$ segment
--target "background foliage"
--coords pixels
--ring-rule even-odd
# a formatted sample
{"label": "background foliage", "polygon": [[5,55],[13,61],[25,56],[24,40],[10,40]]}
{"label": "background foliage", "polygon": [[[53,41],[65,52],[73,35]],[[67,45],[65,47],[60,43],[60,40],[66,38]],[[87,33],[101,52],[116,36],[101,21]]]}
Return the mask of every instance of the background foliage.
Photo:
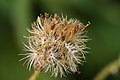
{"label": "background foliage", "polygon": [[[31,22],[35,21],[37,17],[41,14],[44,14],[44,12],[48,12],[49,14],[58,13],[60,16],[62,12],[64,15],[68,15],[68,19],[70,17],[79,19],[82,22],[86,24],[89,20],[92,24],[87,28],[88,32],[88,36],[93,40],[89,41],[88,45],[91,49],[89,51],[90,53],[86,55],[86,63],[82,66],[80,66],[81,73],[79,74],[71,74],[66,77],[61,79],[52,77],[48,77],[51,75],[48,73],[44,73],[40,74],[39,78],[42,80],[91,80],[107,65],[116,59],[119,58],[120,52],[120,1],[118,0],[0,0],[0,80],[28,80],[29,76],[33,73],[33,70],[29,72],[27,68],[26,70],[26,66],[22,66],[23,62],[18,62],[18,60],[22,57],[17,54],[23,53],[22,48],[23,46],[21,41],[24,41],[23,35],[27,35],[26,28],[30,28],[31,24]],[[120,73],[116,73],[118,74],[112,75],[112,74],[107,77],[106,80],[120,80]]]}

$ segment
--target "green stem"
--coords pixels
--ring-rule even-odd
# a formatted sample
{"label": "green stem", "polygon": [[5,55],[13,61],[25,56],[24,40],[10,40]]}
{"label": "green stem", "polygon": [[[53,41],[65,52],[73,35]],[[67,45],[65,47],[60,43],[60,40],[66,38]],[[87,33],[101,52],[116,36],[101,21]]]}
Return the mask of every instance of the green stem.
{"label": "green stem", "polygon": [[11,20],[13,21],[14,29],[15,34],[14,35],[16,39],[15,42],[16,40],[17,44],[21,45],[20,46],[18,46],[22,48],[21,41],[23,41],[23,37],[22,36],[26,34],[24,33],[28,33],[27,32],[26,28],[29,26],[30,26],[31,21],[31,17],[29,17],[33,14],[31,14],[31,10],[30,3],[31,5],[31,0],[19,0],[15,1],[11,4],[13,5],[12,8],[12,12],[11,16],[12,14]]}
{"label": "green stem", "polygon": [[96,77],[95,76],[94,80],[105,80],[109,74],[114,74],[118,72],[120,67],[120,59],[118,59],[114,61],[108,65],[103,69],[102,69],[100,73],[98,73]]}

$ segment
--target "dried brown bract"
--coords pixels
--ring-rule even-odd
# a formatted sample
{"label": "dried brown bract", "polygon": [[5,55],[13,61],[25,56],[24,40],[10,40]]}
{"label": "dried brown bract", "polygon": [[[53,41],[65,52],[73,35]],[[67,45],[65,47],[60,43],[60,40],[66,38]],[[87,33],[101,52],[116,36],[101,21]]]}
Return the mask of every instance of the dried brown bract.
{"label": "dried brown bract", "polygon": [[55,13],[53,17],[51,16],[48,15],[50,14],[45,13],[44,18],[42,15],[39,17],[38,17],[37,21],[32,24],[32,30],[28,30],[30,34],[30,36],[28,36],[28,44],[24,44],[26,48],[27,53],[22,55],[26,55],[27,56],[23,58],[20,60],[26,59],[26,61],[29,67],[30,70],[32,65],[37,70],[41,69],[45,71],[45,72],[50,71],[51,71],[53,76],[57,77],[58,73],[62,78],[62,75],[66,75],[63,73],[76,72],[78,71],[77,66],[78,68],[78,64],[82,64],[82,63],[85,58],[85,54],[87,53],[86,49],[87,49],[85,42],[89,41],[85,33],[85,28],[90,24],[85,25],[77,20],[71,19],[67,20],[67,18],[61,18],[56,14]]}

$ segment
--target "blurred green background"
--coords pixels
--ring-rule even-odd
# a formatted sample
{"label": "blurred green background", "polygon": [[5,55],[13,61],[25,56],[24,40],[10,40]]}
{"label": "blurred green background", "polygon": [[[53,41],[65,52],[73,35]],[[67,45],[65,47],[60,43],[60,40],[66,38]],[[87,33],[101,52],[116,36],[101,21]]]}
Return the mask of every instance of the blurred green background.
{"label": "blurred green background", "polygon": [[[31,23],[36,20],[37,16],[46,12],[50,14],[57,13],[61,16],[61,13],[68,16],[68,18],[76,18],[82,22],[86,24],[89,20],[92,24],[87,28],[88,32],[88,35],[92,40],[88,42],[88,46],[92,49],[88,50],[90,53],[86,55],[86,63],[82,66],[80,66],[81,73],[79,74],[70,74],[63,78],[58,78],[50,77],[50,73],[44,73],[44,72],[40,74],[38,80],[89,80],[93,80],[94,77],[107,65],[118,58],[119,58],[120,54],[120,0],[0,0],[0,80],[28,80],[28,79],[33,72],[35,70],[28,71],[25,66],[21,65],[24,63],[17,61],[22,57],[17,55],[24,52],[22,51],[23,47],[22,41],[26,41],[25,40],[22,35],[28,35],[27,32],[26,28],[30,28],[31,27]],[[118,74],[113,75],[109,75],[106,79],[107,80],[120,80],[120,72],[116,73]]]}

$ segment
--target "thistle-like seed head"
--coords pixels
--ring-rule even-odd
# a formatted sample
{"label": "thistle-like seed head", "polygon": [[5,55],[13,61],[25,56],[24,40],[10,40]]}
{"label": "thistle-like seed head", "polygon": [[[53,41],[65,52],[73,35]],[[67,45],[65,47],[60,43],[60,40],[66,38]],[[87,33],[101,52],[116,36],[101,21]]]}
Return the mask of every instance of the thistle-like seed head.
{"label": "thistle-like seed head", "polygon": [[22,55],[26,55],[27,56],[23,58],[20,60],[26,59],[25,63],[27,62],[29,68],[30,70],[32,66],[36,69],[38,70],[41,69],[45,71],[45,72],[50,71],[51,71],[52,75],[54,75],[56,78],[58,74],[62,77],[66,73],[73,72],[77,72],[78,70],[78,64],[82,64],[82,63],[85,58],[85,54],[88,52],[84,50],[88,49],[87,48],[85,43],[88,41],[87,37],[85,33],[85,28],[90,24],[85,25],[77,20],[71,19],[67,20],[67,16],[66,18],[61,18],[56,14],[55,13],[53,17],[48,15],[46,12],[43,18],[42,14],[40,17],[38,17],[37,21],[32,24],[32,30],[28,30],[30,34],[30,36],[28,36],[28,44],[24,44],[26,48],[27,53]]}

